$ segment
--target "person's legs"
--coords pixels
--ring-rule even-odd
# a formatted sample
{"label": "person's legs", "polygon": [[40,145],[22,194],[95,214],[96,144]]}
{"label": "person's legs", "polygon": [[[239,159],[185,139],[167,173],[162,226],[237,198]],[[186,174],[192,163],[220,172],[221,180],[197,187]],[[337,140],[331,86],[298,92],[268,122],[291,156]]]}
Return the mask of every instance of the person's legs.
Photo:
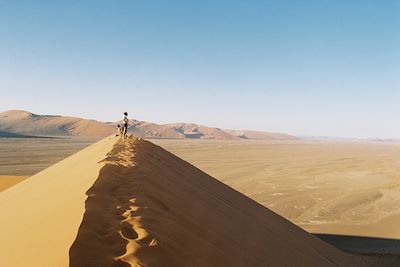
{"label": "person's legs", "polygon": [[124,125],[123,128],[123,133],[122,134],[123,138],[126,138],[127,136],[127,125]]}

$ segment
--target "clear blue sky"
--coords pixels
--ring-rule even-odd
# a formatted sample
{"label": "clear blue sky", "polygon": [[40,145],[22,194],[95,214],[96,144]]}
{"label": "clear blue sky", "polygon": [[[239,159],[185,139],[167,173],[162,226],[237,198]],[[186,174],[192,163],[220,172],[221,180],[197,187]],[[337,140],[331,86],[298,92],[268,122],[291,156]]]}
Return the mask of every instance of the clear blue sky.
{"label": "clear blue sky", "polygon": [[111,121],[119,119],[122,111],[128,110],[133,118],[161,123],[174,122],[194,122],[216,127],[254,129],[313,135],[361,137],[400,137],[400,1],[396,0],[291,0],[274,0],[179,1],[167,0],[70,1],[0,1],[0,110],[23,109],[42,114],[72,115]]}

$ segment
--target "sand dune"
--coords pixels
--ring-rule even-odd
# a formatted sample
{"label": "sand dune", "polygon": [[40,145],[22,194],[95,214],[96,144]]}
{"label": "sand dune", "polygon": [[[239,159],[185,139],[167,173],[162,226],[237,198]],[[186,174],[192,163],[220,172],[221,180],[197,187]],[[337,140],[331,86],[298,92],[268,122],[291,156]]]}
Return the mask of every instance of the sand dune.
{"label": "sand dune", "polygon": [[86,190],[96,181],[100,169],[105,163],[99,163],[112,148],[115,139],[106,138],[35,175],[0,193],[0,224],[2,228],[0,232],[0,266],[14,267],[25,266],[68,266],[68,251],[75,238],[85,210]]}
{"label": "sand dune", "polygon": [[239,137],[243,139],[260,140],[294,140],[298,139],[291,135],[286,134],[282,133],[275,133],[258,131],[240,130],[224,129],[224,131],[232,135]]}
{"label": "sand dune", "polygon": [[[121,121],[108,123],[72,117],[47,115],[38,115],[26,111],[16,110],[12,110],[0,113],[0,137],[52,136],[70,136],[93,137],[104,137],[116,132],[115,126]],[[285,134],[262,132],[226,130],[189,123],[181,123],[159,124],[131,119],[129,132],[137,136],[152,138],[191,139],[268,139],[288,139],[292,140],[298,138]]]}
{"label": "sand dune", "polygon": [[34,114],[26,111],[14,110],[0,113],[0,131],[7,132],[10,134],[18,135],[37,136],[75,136],[98,137],[102,137],[107,136],[115,132],[114,126],[101,122],[93,120],[87,120],[79,118],[63,116],[41,115]]}
{"label": "sand dune", "polygon": [[109,154],[97,180],[89,190],[85,214],[76,239],[70,250],[71,266],[111,266],[116,261],[128,263],[132,266],[322,266],[363,266],[364,262],[352,256],[345,254],[326,244],[248,198],[214,179],[198,169],[148,141],[131,139],[126,141],[119,142]]}
{"label": "sand dune", "polygon": [[175,123],[160,125],[152,123],[144,122],[134,122],[129,131],[137,136],[152,138],[158,138],[181,139],[217,139],[221,140],[227,139],[229,140],[240,139],[240,137],[227,132],[221,129],[199,125],[191,123]]}
{"label": "sand dune", "polygon": [[134,138],[120,140],[114,137],[108,137],[5,191],[0,194],[0,224],[2,228],[0,235],[0,266],[180,266],[368,266],[363,258],[344,253],[322,241],[247,197],[220,182],[193,166],[150,142]]}

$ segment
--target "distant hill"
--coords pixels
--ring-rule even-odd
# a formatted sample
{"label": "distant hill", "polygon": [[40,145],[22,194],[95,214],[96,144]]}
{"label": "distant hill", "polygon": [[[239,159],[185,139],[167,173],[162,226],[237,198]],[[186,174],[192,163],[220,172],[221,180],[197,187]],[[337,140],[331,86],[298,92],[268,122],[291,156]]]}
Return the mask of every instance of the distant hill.
{"label": "distant hill", "polygon": [[[0,113],[0,137],[49,136],[68,136],[91,137],[104,137],[112,134],[116,131],[115,127],[118,122],[109,123],[75,117],[50,115],[38,115],[30,112],[19,110],[12,110]],[[299,138],[287,134],[266,132],[242,130],[230,130],[204,126],[191,123],[183,123],[157,124],[145,121],[131,120],[129,130],[129,132],[137,136],[152,138],[192,139],[218,139],[223,140],[246,139],[269,140],[294,140]]]}
{"label": "distant hill", "polygon": [[243,139],[262,140],[289,140],[298,139],[298,138],[288,134],[281,133],[265,132],[260,131],[240,130],[234,130],[226,129],[225,132]]}
{"label": "distant hill", "polygon": [[24,111],[16,110],[6,111],[7,112],[0,113],[0,131],[13,134],[33,136],[74,136],[97,137],[103,137],[112,134],[114,131],[114,126],[106,123],[93,120],[89,120],[75,117],[44,115],[39,115]]}

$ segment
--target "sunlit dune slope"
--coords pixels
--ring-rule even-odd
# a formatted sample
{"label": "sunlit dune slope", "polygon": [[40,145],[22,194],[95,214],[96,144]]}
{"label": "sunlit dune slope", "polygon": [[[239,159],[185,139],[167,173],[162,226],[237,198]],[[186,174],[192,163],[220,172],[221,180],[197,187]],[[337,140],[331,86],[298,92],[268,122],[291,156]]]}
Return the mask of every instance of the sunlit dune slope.
{"label": "sunlit dune slope", "polygon": [[85,210],[86,192],[97,178],[100,170],[104,163],[99,163],[112,148],[117,138],[107,138],[96,143],[35,175],[0,193],[0,266],[11,267],[30,266],[34,267],[59,266],[68,266],[68,251],[75,238]]}

